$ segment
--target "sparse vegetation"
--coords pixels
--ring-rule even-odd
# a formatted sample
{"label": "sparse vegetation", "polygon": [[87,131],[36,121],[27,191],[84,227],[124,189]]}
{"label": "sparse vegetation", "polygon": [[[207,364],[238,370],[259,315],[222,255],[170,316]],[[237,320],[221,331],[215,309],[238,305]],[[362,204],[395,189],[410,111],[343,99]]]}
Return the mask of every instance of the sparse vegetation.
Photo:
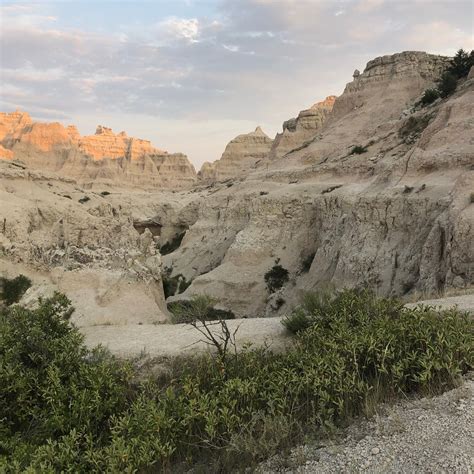
{"label": "sparse vegetation", "polygon": [[367,147],[364,147],[360,145],[357,145],[353,147],[350,153],[351,155],[358,154],[362,154],[367,152],[368,151]]}
{"label": "sparse vegetation", "polygon": [[470,195],[470,202],[473,203],[474,203],[474,193],[473,191]]}
{"label": "sparse vegetation", "polygon": [[82,204],[87,202],[91,199],[88,196],[84,196],[77,201]]}
{"label": "sparse vegetation", "polygon": [[272,293],[282,288],[289,279],[289,273],[287,269],[276,263],[264,276],[268,291]]}
{"label": "sparse vegetation", "polygon": [[431,119],[431,115],[423,115],[421,116],[410,116],[403,124],[399,131],[399,136],[404,138],[410,135],[419,135],[428,125]]}
{"label": "sparse vegetation", "polygon": [[179,294],[183,293],[191,284],[192,282],[190,279],[189,281],[181,274],[176,275],[172,278],[168,273],[164,272],[162,276],[164,294],[165,298]]}
{"label": "sparse vegetation", "polygon": [[167,242],[160,248],[160,252],[162,255],[166,255],[171,253],[178,249],[179,248],[184,237],[186,232],[184,231],[180,233],[179,233],[172,238],[171,241]]}
{"label": "sparse vegetation", "polygon": [[23,275],[21,274],[16,277],[12,279],[10,279],[3,277],[0,278],[0,299],[4,304],[8,306],[18,302],[26,291],[30,288],[32,284],[31,280]]}
{"label": "sparse vegetation", "polygon": [[172,316],[172,322],[176,324],[179,323],[191,323],[195,321],[213,321],[229,319],[235,319],[235,314],[231,311],[215,308],[217,300],[207,296],[194,295],[190,300],[185,300],[169,303],[168,308]]}
{"label": "sparse vegetation", "polygon": [[459,49],[447,68],[443,73],[438,83],[437,89],[426,89],[420,101],[416,105],[420,105],[424,106],[433,102],[440,97],[445,98],[452,94],[456,89],[458,80],[467,76],[471,68],[474,64],[474,50],[469,53],[461,49]]}
{"label": "sparse vegetation", "polygon": [[[232,334],[223,328],[215,342],[221,345],[227,340],[226,356],[209,354],[170,362],[169,373],[140,383],[134,381],[131,365],[119,362],[100,349],[90,351],[82,344],[82,335],[67,322],[71,312],[69,301],[60,295],[42,302],[36,311],[12,305],[0,315],[0,412],[3,416],[0,431],[0,470],[39,472],[146,472],[186,470],[199,463],[206,472],[230,472],[249,466],[300,441],[305,434],[337,425],[382,400],[401,394],[405,396],[413,391],[437,392],[451,386],[456,378],[474,367],[474,329],[472,319],[454,310],[439,313],[428,307],[405,309],[398,301],[376,298],[368,291],[347,290],[324,296],[307,295],[301,310],[309,323],[305,329],[298,329],[293,345],[286,352],[276,354],[265,348],[233,352]],[[194,310],[195,321],[205,314],[209,301],[202,300]]]}
{"label": "sparse vegetation", "polygon": [[428,105],[432,103],[440,97],[440,93],[437,89],[429,88],[424,91],[423,95],[418,103],[418,104],[423,106]]}
{"label": "sparse vegetation", "polygon": [[452,94],[456,90],[457,84],[457,78],[450,72],[446,71],[442,76],[438,84],[439,95],[443,98],[445,98]]}
{"label": "sparse vegetation", "polygon": [[100,194],[103,196],[107,196],[110,195],[110,192],[106,191],[102,191]]}

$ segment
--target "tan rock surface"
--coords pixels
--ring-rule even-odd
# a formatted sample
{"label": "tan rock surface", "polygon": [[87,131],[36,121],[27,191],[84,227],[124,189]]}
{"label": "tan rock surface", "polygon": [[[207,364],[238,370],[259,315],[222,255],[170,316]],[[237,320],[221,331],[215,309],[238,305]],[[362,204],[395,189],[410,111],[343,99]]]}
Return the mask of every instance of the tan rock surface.
{"label": "tan rock surface", "polygon": [[240,135],[235,138],[228,143],[220,159],[212,163],[204,163],[199,173],[200,179],[206,182],[223,181],[227,179],[244,176],[250,172],[256,165],[266,157],[271,148],[273,140],[266,135],[259,126],[253,132]]}
{"label": "tan rock surface", "polygon": [[147,186],[178,189],[191,186],[196,180],[196,171],[185,155],[178,153],[170,153],[153,147],[149,141],[130,137],[124,132],[115,135],[110,128],[98,126],[95,135],[81,137],[76,127],[72,125],[65,127],[59,123],[46,123],[32,122],[28,114],[17,111],[9,114],[0,114],[0,159],[14,159],[33,169],[53,171],[90,185],[96,183],[121,183],[134,186]]}
{"label": "tan rock surface", "polygon": [[291,151],[299,147],[306,142],[314,139],[317,133],[322,127],[333,108],[337,96],[331,95],[324,100],[315,104],[309,109],[301,111],[297,118],[293,118],[288,120],[283,123],[283,132],[277,134],[273,143],[269,156],[271,160],[281,158]]}

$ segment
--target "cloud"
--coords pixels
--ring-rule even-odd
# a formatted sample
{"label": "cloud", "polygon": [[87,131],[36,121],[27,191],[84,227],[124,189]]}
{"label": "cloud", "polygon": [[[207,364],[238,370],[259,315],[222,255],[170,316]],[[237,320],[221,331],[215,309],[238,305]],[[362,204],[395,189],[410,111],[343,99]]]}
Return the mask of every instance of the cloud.
{"label": "cloud", "polygon": [[[195,141],[200,129],[210,130],[208,124],[226,123],[226,132],[215,130],[215,141],[209,131],[210,146],[206,147],[196,141],[196,152],[190,155],[197,163],[218,158],[225,145],[223,138],[251,130],[250,124],[264,124],[268,133],[273,134],[280,129],[282,122],[327,95],[340,93],[356,68],[362,70],[367,61],[377,56],[412,49],[451,54],[460,47],[472,48],[472,3],[468,0],[458,0],[454,9],[452,2],[435,0],[390,1],[374,0],[238,0],[217,0],[201,8],[202,2],[191,2],[182,10],[177,7],[184,2],[169,2],[166,12],[160,15],[161,3],[149,2],[146,9],[133,8],[123,21],[112,21],[122,8],[121,2],[115,4],[109,24],[101,18],[100,3],[87,5],[88,22],[79,23],[67,5],[57,9],[54,3],[2,5],[0,39],[1,82],[0,99],[5,107],[13,105],[37,111],[37,119],[63,115],[69,117],[97,117],[96,122],[104,122],[109,117],[119,117],[123,122],[119,129],[134,128],[136,116],[147,117],[156,129],[156,146],[164,146],[159,129],[165,121],[176,125],[176,134],[188,151],[193,147],[177,124],[195,125],[197,133],[185,132]],[[169,5],[176,6],[176,11],[169,11]],[[238,128],[249,123],[249,130]]]}

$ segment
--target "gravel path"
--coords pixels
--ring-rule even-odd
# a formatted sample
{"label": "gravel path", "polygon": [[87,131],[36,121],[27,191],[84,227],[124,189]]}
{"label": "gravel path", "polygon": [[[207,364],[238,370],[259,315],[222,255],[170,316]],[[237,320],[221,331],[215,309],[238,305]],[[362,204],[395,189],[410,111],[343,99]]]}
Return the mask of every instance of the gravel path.
{"label": "gravel path", "polygon": [[[371,421],[356,422],[347,429],[345,436],[341,441],[322,443],[324,447],[309,444],[295,448],[287,459],[275,458],[264,465],[261,472],[314,473],[355,473],[359,472],[378,473],[472,473],[474,469],[474,381],[472,375],[461,387],[447,392],[440,396],[408,401],[392,406],[381,407],[378,414]],[[282,464],[296,466],[292,468],[281,468]]]}

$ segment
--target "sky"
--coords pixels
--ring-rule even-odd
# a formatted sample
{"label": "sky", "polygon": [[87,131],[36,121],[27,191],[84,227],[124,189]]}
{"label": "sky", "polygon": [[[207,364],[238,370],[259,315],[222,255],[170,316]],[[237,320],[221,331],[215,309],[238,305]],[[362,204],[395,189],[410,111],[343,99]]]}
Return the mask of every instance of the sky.
{"label": "sky", "polygon": [[408,50],[419,50],[452,56],[459,48],[474,49],[474,17],[473,0],[136,0],[132,2],[115,0],[13,1],[1,0],[0,7],[0,111],[26,110],[37,120],[77,125],[81,134],[93,134],[98,124],[108,126],[117,132],[124,130],[131,136],[148,139],[157,147],[173,152],[184,152],[198,169],[203,162],[219,159],[228,141],[239,134],[250,132],[259,124],[272,138],[281,128],[282,122],[331,94],[340,95],[356,68],[362,71],[369,60],[381,55]]}

